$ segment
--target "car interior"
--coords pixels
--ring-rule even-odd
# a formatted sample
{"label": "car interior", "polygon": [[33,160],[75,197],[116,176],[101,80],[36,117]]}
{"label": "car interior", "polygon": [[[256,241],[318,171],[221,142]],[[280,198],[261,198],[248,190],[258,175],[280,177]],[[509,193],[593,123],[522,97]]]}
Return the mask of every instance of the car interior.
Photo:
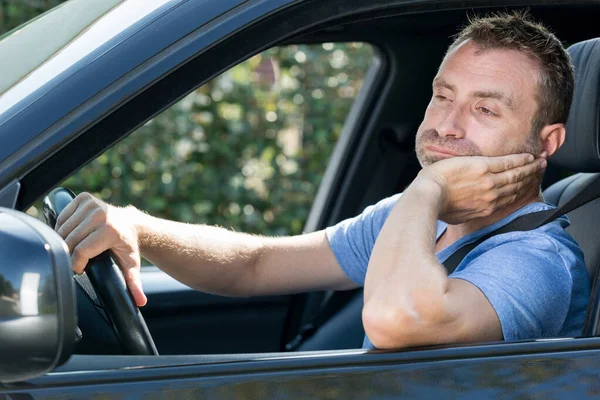
{"label": "car interior", "polygon": [[[431,82],[452,36],[471,14],[499,10],[482,8],[476,10],[430,11],[405,14],[391,10],[357,13],[322,22],[300,31],[275,45],[356,41],[370,43],[377,49],[377,57],[346,121],[343,133],[330,161],[304,231],[321,229],[358,214],[367,206],[403,190],[414,178],[420,168],[414,153],[414,136],[431,94]],[[225,299],[185,290],[154,269],[145,276],[173,289],[148,293],[149,304],[141,310],[160,354],[205,354],[205,362],[230,361],[250,353],[360,349],[364,334],[361,321],[362,291],[313,293],[252,299]],[[550,161],[543,184],[544,199],[549,203],[561,205],[581,191],[600,171],[599,145],[600,47],[596,25],[600,12],[600,8],[572,5],[567,7],[543,6],[530,8],[531,15],[549,25],[568,47],[575,66],[576,84],[564,146]],[[567,214],[572,222],[567,230],[583,248],[593,286],[583,336],[597,336],[600,329],[600,306],[597,268],[600,262],[599,229],[589,222],[600,210],[600,200],[595,200]],[[99,322],[99,311],[93,302],[78,301],[79,324],[85,338],[78,347],[78,354],[121,354],[118,342],[108,323]],[[99,368],[104,364],[101,358],[75,356],[57,372]],[[89,160],[106,148],[105,144],[91,143],[84,146],[76,140],[64,150],[87,148],[79,156]],[[187,87],[180,89],[180,97],[202,83],[182,72],[179,78]],[[117,362],[114,357],[109,365],[132,365],[134,359],[123,357]],[[44,178],[45,171],[28,177],[29,182]],[[83,287],[78,287],[78,297],[87,298]],[[35,195],[25,194],[31,203]],[[72,163],[83,163],[76,156]],[[170,105],[163,102],[162,109]]]}

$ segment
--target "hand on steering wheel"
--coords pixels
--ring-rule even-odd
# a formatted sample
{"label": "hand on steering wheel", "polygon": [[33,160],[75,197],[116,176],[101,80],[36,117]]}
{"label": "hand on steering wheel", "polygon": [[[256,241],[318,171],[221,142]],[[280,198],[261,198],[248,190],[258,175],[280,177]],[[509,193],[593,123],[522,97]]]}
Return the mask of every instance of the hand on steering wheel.
{"label": "hand on steering wheel", "polygon": [[[139,255],[136,238],[135,251],[128,251],[128,257],[116,257],[118,261],[126,264],[126,279],[112,258],[110,249],[116,247],[110,240],[102,240],[107,236],[106,212],[102,213],[101,203],[91,202],[92,196],[88,194],[82,194],[76,199],[74,193],[64,188],[57,188],[44,198],[43,212],[47,223],[57,231],[66,241],[72,254],[73,270],[79,274],[86,273],[105,308],[122,347],[127,354],[146,355],[158,355],[157,351],[144,319],[136,304],[145,305],[146,299],[141,289],[139,273]],[[135,288],[133,297],[126,287]],[[118,235],[119,231],[112,231],[113,235]],[[135,264],[130,262],[135,258]]]}

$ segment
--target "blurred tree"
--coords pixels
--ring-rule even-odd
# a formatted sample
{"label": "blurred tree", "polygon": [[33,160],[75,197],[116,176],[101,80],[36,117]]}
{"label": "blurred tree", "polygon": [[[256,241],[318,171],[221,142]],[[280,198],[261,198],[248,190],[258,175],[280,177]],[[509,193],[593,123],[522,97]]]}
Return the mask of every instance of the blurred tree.
{"label": "blurred tree", "polygon": [[301,233],[320,182],[351,105],[362,84],[362,79],[372,59],[371,47],[360,43],[320,45],[286,46],[271,49],[246,61],[196,90],[149,122],[63,183],[77,192],[89,191],[112,203],[121,205],[132,204],[156,216],[187,222],[213,224],[248,232],[273,235],[287,235]]}

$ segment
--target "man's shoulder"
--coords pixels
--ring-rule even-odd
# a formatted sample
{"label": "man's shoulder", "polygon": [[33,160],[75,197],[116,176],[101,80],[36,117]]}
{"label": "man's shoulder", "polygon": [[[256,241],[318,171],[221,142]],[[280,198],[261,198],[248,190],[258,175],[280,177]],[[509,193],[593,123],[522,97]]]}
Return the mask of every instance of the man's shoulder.
{"label": "man's shoulder", "polygon": [[[494,247],[502,244],[521,247],[526,245],[548,250],[557,251],[562,247],[567,247],[576,249],[580,248],[577,243],[565,229],[571,224],[567,216],[563,215],[537,228],[528,230],[515,230],[495,235],[481,244],[488,245],[482,247]],[[481,237],[507,225],[521,216],[537,212],[557,208],[549,203],[535,202],[527,205],[514,212],[491,226],[481,230]]]}
{"label": "man's shoulder", "polygon": [[579,262],[583,263],[583,253],[579,245],[565,229],[565,220],[561,218],[561,220],[555,220],[535,229],[522,231],[516,231],[508,232],[496,235],[483,242],[476,250],[481,254],[494,249],[504,252],[518,252],[523,256],[530,254],[538,256],[544,254],[546,263],[550,259],[562,260],[571,264],[574,262]]}
{"label": "man's shoulder", "polygon": [[[505,244],[521,248],[530,246],[535,249],[552,251],[558,253],[562,251],[573,252],[577,258],[583,260],[583,254],[578,244],[566,230],[571,223],[566,215],[562,215],[552,221],[545,224],[535,229],[520,231],[517,230],[498,235],[488,244],[495,245]],[[526,214],[556,208],[555,206],[547,203],[536,202],[528,205],[515,213],[513,219]]]}
{"label": "man's shoulder", "polygon": [[[532,263],[548,266],[552,264],[570,269],[586,269],[583,252],[578,244],[565,229],[570,224],[567,216],[562,216],[550,222],[535,229],[520,231],[516,230],[495,235],[484,241],[465,257],[465,266],[477,260],[504,264],[510,260],[520,259],[525,260],[531,265]],[[500,228],[522,215],[556,207],[546,203],[531,203],[506,218],[493,227],[488,227],[494,230]]]}

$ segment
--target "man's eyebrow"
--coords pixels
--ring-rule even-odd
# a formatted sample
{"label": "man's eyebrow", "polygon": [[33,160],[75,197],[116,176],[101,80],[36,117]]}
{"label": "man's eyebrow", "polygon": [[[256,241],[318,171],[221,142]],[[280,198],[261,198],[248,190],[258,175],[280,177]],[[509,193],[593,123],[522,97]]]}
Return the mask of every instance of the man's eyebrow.
{"label": "man's eyebrow", "polygon": [[[477,91],[470,94],[474,97],[481,98],[489,98],[498,100],[508,107],[511,110],[515,111],[515,103],[514,99],[510,96],[500,91],[492,90],[488,90],[486,91]],[[436,77],[433,81],[433,88],[440,87],[446,88],[456,93],[456,86],[449,83],[440,77]]]}
{"label": "man's eyebrow", "polygon": [[433,81],[433,87],[443,87],[448,89],[452,91],[455,91],[456,87],[453,85],[447,82],[442,78],[438,77],[436,77]]}
{"label": "man's eyebrow", "polygon": [[501,92],[491,90],[493,91],[477,91],[472,93],[473,96],[479,98],[489,98],[496,99],[506,105],[509,109],[514,110],[515,108],[515,103],[512,97],[505,94]]}

